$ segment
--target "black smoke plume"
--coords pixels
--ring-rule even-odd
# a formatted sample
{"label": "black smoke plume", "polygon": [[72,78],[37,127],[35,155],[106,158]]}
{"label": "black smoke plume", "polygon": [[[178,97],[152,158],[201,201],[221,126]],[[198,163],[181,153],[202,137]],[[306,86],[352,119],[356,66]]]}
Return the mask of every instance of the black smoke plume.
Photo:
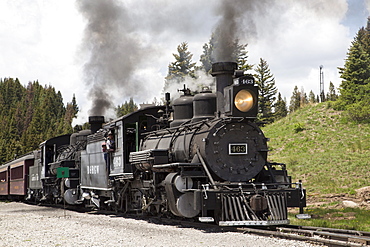
{"label": "black smoke plume", "polygon": [[235,42],[242,40],[250,40],[251,38],[256,36],[256,27],[253,19],[267,7],[265,0],[254,1],[252,0],[224,0],[219,2],[215,9],[215,14],[220,18],[215,28],[214,33],[216,40],[214,51],[214,59],[216,62],[225,61],[231,61],[235,60],[235,51],[236,47]]}
{"label": "black smoke plume", "polygon": [[109,0],[100,1],[82,0],[77,2],[78,9],[83,15],[87,21],[82,44],[82,49],[87,51],[88,59],[84,66],[84,79],[86,84],[91,87],[89,95],[92,101],[92,107],[89,112],[90,115],[104,115],[107,109],[114,107],[113,99],[118,93],[122,98],[134,95],[140,90],[140,84],[137,84],[132,77],[135,67],[140,61],[143,50],[134,34],[135,30],[134,21],[125,7],[119,1]]}

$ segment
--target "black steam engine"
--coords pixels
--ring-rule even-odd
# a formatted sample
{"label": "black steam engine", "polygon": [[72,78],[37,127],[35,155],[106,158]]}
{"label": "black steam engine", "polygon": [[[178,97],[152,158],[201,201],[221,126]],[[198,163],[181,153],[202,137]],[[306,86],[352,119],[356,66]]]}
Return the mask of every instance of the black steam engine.
{"label": "black steam engine", "polygon": [[[169,95],[166,94],[167,105],[147,107],[104,124],[104,117],[98,116],[90,117],[91,130],[54,138],[43,143],[39,151],[34,153],[35,162],[29,169],[29,180],[27,184],[27,196],[29,200],[57,202],[127,212],[158,214],[169,214],[185,218],[195,218],[203,222],[214,222],[220,225],[273,225],[289,223],[287,212],[287,207],[300,207],[302,212],[305,205],[305,191],[300,183],[292,183],[284,164],[272,163],[267,162],[267,139],[255,121],[257,115],[258,87],[254,85],[254,78],[236,69],[236,63],[224,62],[213,64],[212,75],[216,77],[216,92],[204,91],[193,96],[186,89],[183,96],[169,104]],[[115,146],[113,150],[102,149],[102,145],[106,144],[108,132],[114,137]]]}

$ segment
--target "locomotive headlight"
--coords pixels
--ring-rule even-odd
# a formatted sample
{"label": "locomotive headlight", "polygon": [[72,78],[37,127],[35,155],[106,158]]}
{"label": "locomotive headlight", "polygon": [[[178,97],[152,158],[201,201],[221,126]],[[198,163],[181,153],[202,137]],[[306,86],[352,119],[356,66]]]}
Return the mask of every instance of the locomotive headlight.
{"label": "locomotive headlight", "polygon": [[239,78],[239,84],[234,84],[224,88],[224,104],[225,116],[240,117],[255,119],[258,113],[258,86],[253,84],[254,80],[252,76],[245,76]]}
{"label": "locomotive headlight", "polygon": [[246,112],[250,110],[254,105],[254,98],[251,92],[247,90],[243,89],[244,90],[240,90],[236,95],[234,101],[235,106],[239,111]]}

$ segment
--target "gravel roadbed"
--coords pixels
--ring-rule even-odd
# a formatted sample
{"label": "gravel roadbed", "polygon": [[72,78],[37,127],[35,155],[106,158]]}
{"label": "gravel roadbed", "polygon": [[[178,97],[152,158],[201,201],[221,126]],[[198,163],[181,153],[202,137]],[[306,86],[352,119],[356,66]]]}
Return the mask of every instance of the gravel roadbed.
{"label": "gravel roadbed", "polygon": [[178,247],[185,246],[248,246],[252,247],[295,246],[300,247],[317,246],[308,243],[270,238],[238,233],[228,232],[206,232],[201,230],[168,225],[155,224],[142,220],[138,220],[111,215],[98,214],[94,213],[83,213],[62,209],[32,205],[16,202],[5,203],[0,201],[0,228],[1,226],[0,243],[0,247],[19,246],[135,246],[174,246]]}

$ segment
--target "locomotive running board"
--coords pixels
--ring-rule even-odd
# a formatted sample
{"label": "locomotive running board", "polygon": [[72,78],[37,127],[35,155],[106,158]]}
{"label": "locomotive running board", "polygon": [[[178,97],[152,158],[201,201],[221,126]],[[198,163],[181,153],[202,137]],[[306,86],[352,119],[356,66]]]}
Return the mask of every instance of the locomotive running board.
{"label": "locomotive running board", "polygon": [[81,186],[80,188],[85,189],[98,190],[109,191],[114,190],[112,188],[108,188],[96,187],[85,186]]}
{"label": "locomotive running board", "polygon": [[286,219],[288,220],[281,220],[263,221],[220,221],[219,224],[221,226],[239,226],[243,225],[256,226],[261,226],[278,225],[289,224],[290,222],[290,220]]}

